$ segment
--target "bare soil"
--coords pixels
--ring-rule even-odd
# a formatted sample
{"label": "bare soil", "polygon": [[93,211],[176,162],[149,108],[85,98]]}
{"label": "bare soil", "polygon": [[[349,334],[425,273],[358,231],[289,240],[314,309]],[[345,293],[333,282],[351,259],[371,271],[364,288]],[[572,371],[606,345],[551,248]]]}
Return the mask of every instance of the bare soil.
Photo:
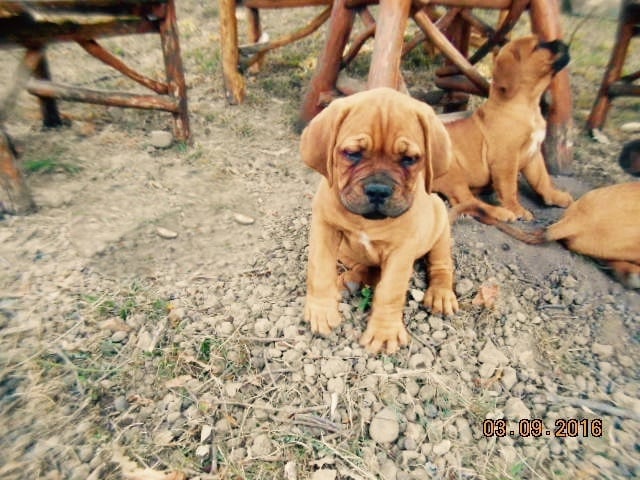
{"label": "bare soil", "polygon": [[[362,296],[346,297],[341,307],[346,321],[328,338],[313,337],[303,319],[310,200],[319,177],[301,164],[294,122],[326,30],[270,54],[261,73],[249,77],[246,103],[228,107],[222,87],[216,3],[184,0],[178,13],[194,137],[193,145],[152,146],[150,132],[171,129],[168,114],[60,103],[71,126],[55,130],[41,130],[37,102],[24,93],[6,127],[17,145],[39,210],[25,217],[3,216],[0,224],[0,477],[8,479],[61,479],[172,478],[207,479],[618,479],[640,477],[640,294],[624,289],[597,263],[552,244],[536,247],[520,244],[492,228],[464,219],[454,226],[457,290],[462,311],[450,318],[432,316],[420,306],[426,273],[417,264],[404,316],[414,341],[395,356],[370,356],[356,343],[368,317]],[[633,99],[617,99],[604,129],[610,143],[596,143],[582,130],[614,38],[615,19],[597,16],[564,18],[566,32],[577,31],[572,44],[572,83],[575,99],[575,160],[572,170],[555,181],[578,197],[590,188],[633,179],[618,168],[616,158],[623,144],[639,134],[620,128],[637,118],[639,103]],[[87,57],[79,47],[63,44],[48,50],[54,78],[107,88],[136,89],[131,84]],[[161,77],[159,47],[154,37],[127,37],[104,41],[126,61]],[[416,52],[403,67],[411,87],[427,88],[438,60]],[[263,21],[272,37],[299,26],[300,11],[264,12]],[[0,51],[0,93],[8,88],[21,51]],[[563,212],[527,199],[539,225],[550,223]],[[473,301],[479,293],[498,293],[492,308]],[[539,426],[525,419],[541,419],[539,437],[523,429]],[[494,429],[508,419],[505,438]]]}

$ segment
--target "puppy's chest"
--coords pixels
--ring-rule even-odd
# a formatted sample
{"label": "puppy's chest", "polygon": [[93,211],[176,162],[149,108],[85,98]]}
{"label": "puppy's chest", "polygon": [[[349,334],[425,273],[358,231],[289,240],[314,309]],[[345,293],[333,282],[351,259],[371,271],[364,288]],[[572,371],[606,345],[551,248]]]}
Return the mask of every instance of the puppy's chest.
{"label": "puppy's chest", "polygon": [[539,152],[546,135],[546,130],[544,126],[539,126],[531,130],[529,137],[525,143],[523,150],[524,150],[524,154],[527,159],[532,157],[538,152]]}
{"label": "puppy's chest", "polygon": [[344,246],[347,254],[351,256],[360,263],[371,265],[379,265],[381,262],[381,256],[382,246],[380,241],[371,239],[371,235],[364,231],[360,231],[358,232],[350,232],[345,235],[344,240]]}

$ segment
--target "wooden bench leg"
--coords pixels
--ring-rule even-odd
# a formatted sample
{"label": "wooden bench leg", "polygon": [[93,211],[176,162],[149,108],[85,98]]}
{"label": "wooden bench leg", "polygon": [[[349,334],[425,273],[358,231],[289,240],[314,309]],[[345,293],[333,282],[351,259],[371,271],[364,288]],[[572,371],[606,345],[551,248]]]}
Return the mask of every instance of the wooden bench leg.
{"label": "wooden bench leg", "polygon": [[367,84],[368,88],[382,87],[384,86],[400,90],[402,83],[400,69],[401,55],[404,42],[404,35],[411,5],[411,0],[380,0],[379,12],[374,41],[374,46]]}
{"label": "wooden bench leg", "polygon": [[609,90],[612,84],[620,79],[629,44],[634,35],[635,25],[625,20],[623,11],[621,13],[616,35],[616,39],[610,59],[605,71],[597,96],[587,121],[587,127],[589,131],[596,129],[600,129],[604,123],[611,104],[611,98]]}
{"label": "wooden bench leg", "polygon": [[35,210],[35,204],[25,183],[21,172],[16,163],[14,153],[9,140],[5,133],[0,128],[0,213],[4,210],[13,214],[25,214]]}
{"label": "wooden bench leg", "polygon": [[302,123],[306,124],[324,108],[320,103],[320,97],[323,92],[335,91],[338,75],[340,71],[343,53],[351,32],[355,14],[354,10],[347,8],[344,0],[335,0],[332,9],[327,32],[327,38],[323,50],[319,56],[317,66],[303,101],[300,118]]}
{"label": "wooden bench leg", "polygon": [[[547,134],[542,147],[545,160],[548,170],[552,173],[559,173],[567,171],[572,162],[573,156],[571,133],[572,127],[572,99],[568,69],[566,67],[554,77],[549,88],[553,101],[552,101],[547,119]],[[532,29],[543,40],[548,41],[562,38],[559,7],[555,0],[531,0],[531,11]]]}
{"label": "wooden bench leg", "polygon": [[173,0],[170,0],[167,4],[167,9],[165,17],[160,26],[161,41],[165,65],[168,88],[168,94],[179,102],[179,107],[178,111],[172,114],[174,118],[174,135],[177,141],[185,141],[189,139],[190,135],[190,130],[187,100],[187,91],[180,49],[175,7]]}
{"label": "wooden bench leg", "polygon": [[[63,124],[55,99],[44,97],[39,97],[40,108],[43,120],[43,125],[48,128],[54,128],[59,127]],[[33,71],[33,76],[38,79],[49,81],[51,80],[51,75],[45,53],[45,47],[30,49],[26,54],[40,57]]]}
{"label": "wooden bench leg", "polygon": [[236,3],[235,0],[219,0],[220,30],[220,36],[223,76],[225,94],[229,104],[238,104],[243,102],[245,95],[245,81],[238,69],[239,63],[238,37],[237,34],[237,22],[235,14]]}

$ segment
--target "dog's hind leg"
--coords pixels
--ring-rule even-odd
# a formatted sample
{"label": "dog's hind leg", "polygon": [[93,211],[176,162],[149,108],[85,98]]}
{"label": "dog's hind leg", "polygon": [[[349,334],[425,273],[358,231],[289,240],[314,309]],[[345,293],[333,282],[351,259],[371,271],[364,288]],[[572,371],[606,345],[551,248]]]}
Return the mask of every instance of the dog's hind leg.
{"label": "dog's hind leg", "polygon": [[636,263],[625,261],[609,261],[608,265],[612,270],[615,278],[627,288],[632,289],[640,289],[640,265]]}

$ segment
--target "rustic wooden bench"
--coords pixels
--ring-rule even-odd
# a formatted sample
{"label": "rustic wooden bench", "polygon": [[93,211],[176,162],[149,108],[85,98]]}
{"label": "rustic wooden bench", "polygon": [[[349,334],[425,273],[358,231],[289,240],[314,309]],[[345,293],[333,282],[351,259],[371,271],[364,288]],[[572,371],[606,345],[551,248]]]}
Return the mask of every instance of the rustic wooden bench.
{"label": "rustic wooden bench", "polygon": [[[172,113],[174,138],[185,142],[190,136],[186,88],[179,43],[174,0],[52,0],[8,1],[0,0],[0,47],[23,46],[26,52],[16,75],[16,81],[0,111],[0,124],[10,108],[16,92],[22,87],[39,98],[45,127],[58,127],[62,122],[56,103],[57,99],[114,106],[165,111]],[[83,88],[52,81],[46,55],[46,46],[56,42],[76,42],[89,54],[151,91],[145,94]],[[159,33],[167,79],[161,81],[155,80],[133,69],[98,43],[98,38],[145,33]],[[19,213],[31,209],[33,204],[17,167],[6,135],[2,133],[0,140],[0,182],[8,193],[10,206],[5,208]]]}

